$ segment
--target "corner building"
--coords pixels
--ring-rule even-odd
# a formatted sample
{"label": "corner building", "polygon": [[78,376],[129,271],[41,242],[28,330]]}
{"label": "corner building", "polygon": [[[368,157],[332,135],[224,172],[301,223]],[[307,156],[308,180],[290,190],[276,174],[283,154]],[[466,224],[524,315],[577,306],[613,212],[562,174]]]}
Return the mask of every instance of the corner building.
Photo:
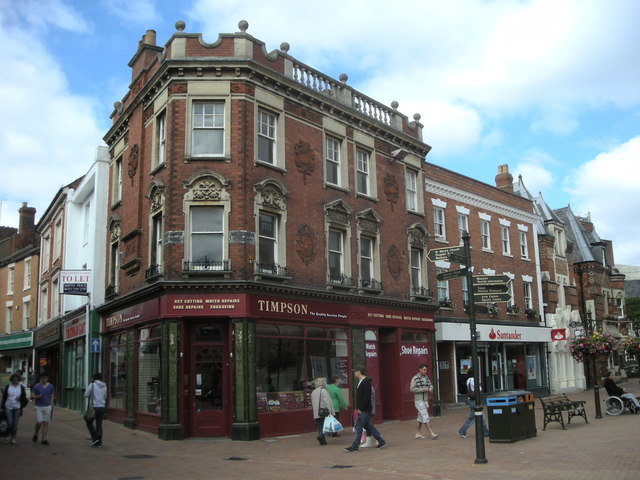
{"label": "corner building", "polygon": [[420,362],[434,366],[434,312],[438,309],[429,292],[425,260],[410,262],[410,252],[426,250],[423,159],[431,148],[423,142],[418,114],[412,121],[398,111],[395,103],[389,108],[347,86],[344,73],[337,81],[292,58],[287,44],[272,52],[246,32],[248,24],[242,21],[236,34],[221,34],[214,43],[206,43],[199,34],[185,33],[182,21],[164,47],[156,46],[155,32],[147,30],[129,64],[133,72],[130,89],[112,113],[112,126],[105,138],[111,156],[106,299],[101,312],[109,416],[130,427],[155,432],[164,440],[195,436],[228,436],[239,441],[314,430],[309,398],[315,377],[338,377],[349,404],[353,388],[352,367],[365,366],[377,387],[377,419],[408,419],[416,415],[408,385]]}

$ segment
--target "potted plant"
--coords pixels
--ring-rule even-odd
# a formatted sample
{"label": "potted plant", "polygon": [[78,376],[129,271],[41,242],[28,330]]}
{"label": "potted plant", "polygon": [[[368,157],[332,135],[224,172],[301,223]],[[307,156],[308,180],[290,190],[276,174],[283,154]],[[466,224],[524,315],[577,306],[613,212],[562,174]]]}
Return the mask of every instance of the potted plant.
{"label": "potted plant", "polygon": [[494,303],[493,305],[489,305],[487,308],[488,313],[490,317],[494,317],[498,315],[499,311],[499,309]]}
{"label": "potted plant", "polygon": [[525,313],[526,317],[531,318],[535,318],[536,314],[536,312],[534,309],[530,308],[526,308],[525,311]]}
{"label": "potted plant", "polygon": [[508,305],[506,309],[508,314],[516,314],[520,313],[520,309],[517,305],[513,304],[514,305]]}
{"label": "potted plant", "polygon": [[614,337],[597,331],[589,335],[580,335],[570,338],[569,349],[572,356],[576,361],[580,362],[584,361],[584,358],[590,356],[607,356],[613,352],[618,342]]}
{"label": "potted plant", "polygon": [[439,304],[441,308],[453,309],[455,308],[455,304],[451,299],[447,298],[439,301]]}

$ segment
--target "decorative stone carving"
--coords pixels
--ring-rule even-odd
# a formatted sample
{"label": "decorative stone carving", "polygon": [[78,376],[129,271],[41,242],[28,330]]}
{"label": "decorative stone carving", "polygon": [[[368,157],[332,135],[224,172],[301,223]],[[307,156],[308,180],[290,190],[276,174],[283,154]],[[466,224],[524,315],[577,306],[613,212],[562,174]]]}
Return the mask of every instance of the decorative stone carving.
{"label": "decorative stone carving", "polygon": [[139,160],[139,148],[137,144],[134,144],[131,148],[129,153],[128,160],[128,175],[131,180],[131,184],[133,185],[133,179],[137,171]]}
{"label": "decorative stone carving", "polygon": [[257,193],[256,198],[256,203],[261,206],[279,210],[285,210],[286,206],[285,202],[285,198],[288,193],[283,184],[273,179],[268,179],[254,185],[254,189]]}
{"label": "decorative stone carving", "polygon": [[305,265],[309,265],[315,258],[316,254],[316,243],[315,234],[312,228],[309,225],[303,224],[298,226],[296,234],[296,251]]}
{"label": "decorative stone carving", "polygon": [[313,150],[308,142],[301,140],[294,145],[294,162],[296,167],[303,175],[303,183],[306,184],[307,176],[311,175],[315,169],[315,155]]}
{"label": "decorative stone carving", "polygon": [[327,218],[329,222],[336,223],[347,226],[349,222],[349,218],[352,212],[352,210],[341,200],[337,200],[326,205],[325,206],[325,210],[327,213]]}
{"label": "decorative stone carving", "polygon": [[383,189],[387,199],[391,205],[391,211],[393,211],[394,204],[398,201],[399,193],[400,189],[398,183],[393,175],[387,174],[384,179]]}
{"label": "decorative stone carving", "polygon": [[197,202],[202,201],[226,201],[230,198],[227,190],[229,186],[220,176],[213,172],[209,171],[205,171],[196,173],[183,183],[188,192],[185,196],[185,200]]}
{"label": "decorative stone carving", "polygon": [[379,233],[379,227],[380,219],[371,208],[357,214],[358,221],[358,225],[359,229],[368,233],[375,234]]}
{"label": "decorative stone carving", "polygon": [[403,264],[400,253],[398,249],[395,245],[391,245],[388,249],[387,256],[387,267],[389,272],[396,281],[402,272]]}
{"label": "decorative stone carving", "polygon": [[410,245],[420,247],[424,247],[426,238],[426,231],[422,225],[418,224],[413,224],[408,230],[409,241]]}

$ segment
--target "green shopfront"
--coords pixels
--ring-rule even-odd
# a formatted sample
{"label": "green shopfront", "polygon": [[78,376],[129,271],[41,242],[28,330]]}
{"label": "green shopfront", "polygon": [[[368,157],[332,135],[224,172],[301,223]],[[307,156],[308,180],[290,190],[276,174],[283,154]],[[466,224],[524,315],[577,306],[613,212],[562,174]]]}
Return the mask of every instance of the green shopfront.
{"label": "green shopfront", "polygon": [[15,333],[0,335],[0,387],[3,388],[7,385],[11,374],[21,370],[26,380],[29,371],[32,367],[33,331]]}

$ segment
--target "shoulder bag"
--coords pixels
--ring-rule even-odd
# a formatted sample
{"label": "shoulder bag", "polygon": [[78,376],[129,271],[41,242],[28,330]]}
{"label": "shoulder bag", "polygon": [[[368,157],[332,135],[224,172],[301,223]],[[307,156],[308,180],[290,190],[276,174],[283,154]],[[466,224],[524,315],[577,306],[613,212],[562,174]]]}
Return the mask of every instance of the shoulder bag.
{"label": "shoulder bag", "polygon": [[91,390],[91,393],[89,397],[88,396],[87,406],[86,410],[84,414],[84,419],[89,422],[93,421],[95,418],[95,411],[93,407],[92,401],[93,393],[93,384],[92,382],[90,386]]}
{"label": "shoulder bag", "polygon": [[322,402],[323,392],[324,388],[321,388],[320,392],[319,401],[318,415],[322,418],[328,417],[330,413],[329,409],[325,407],[322,407]]}

